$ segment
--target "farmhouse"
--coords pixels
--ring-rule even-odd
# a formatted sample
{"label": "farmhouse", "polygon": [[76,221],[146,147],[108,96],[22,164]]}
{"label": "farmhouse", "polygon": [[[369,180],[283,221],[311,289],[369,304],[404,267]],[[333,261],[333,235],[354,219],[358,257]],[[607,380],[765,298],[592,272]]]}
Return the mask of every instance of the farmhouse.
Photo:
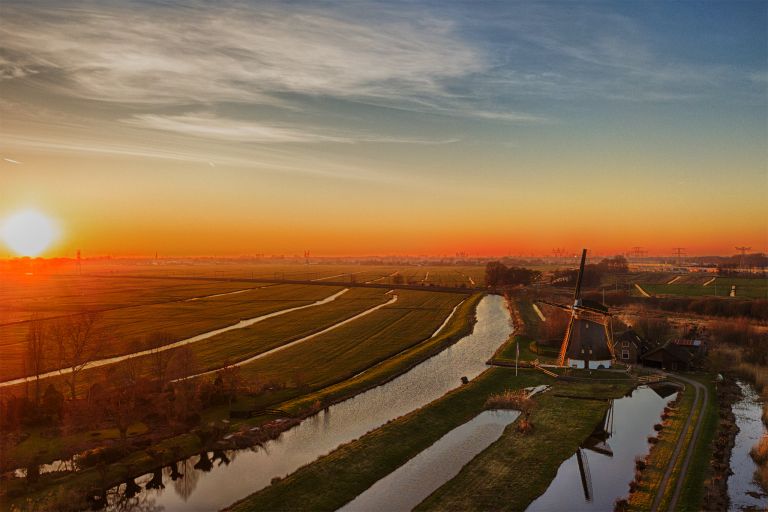
{"label": "farmhouse", "polygon": [[643,341],[640,337],[634,330],[630,329],[621,334],[615,341],[614,348],[614,352],[616,355],[616,360],[623,363],[633,365],[637,364],[643,351]]}

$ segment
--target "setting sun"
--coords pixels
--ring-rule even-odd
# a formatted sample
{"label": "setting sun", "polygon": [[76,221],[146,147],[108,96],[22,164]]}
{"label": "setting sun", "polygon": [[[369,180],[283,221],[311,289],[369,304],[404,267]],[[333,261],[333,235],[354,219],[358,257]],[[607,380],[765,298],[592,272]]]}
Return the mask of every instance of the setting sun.
{"label": "setting sun", "polygon": [[7,246],[16,253],[22,256],[37,256],[50,246],[56,236],[56,230],[52,221],[43,214],[35,210],[24,210],[11,215],[2,224],[0,231],[0,236]]}

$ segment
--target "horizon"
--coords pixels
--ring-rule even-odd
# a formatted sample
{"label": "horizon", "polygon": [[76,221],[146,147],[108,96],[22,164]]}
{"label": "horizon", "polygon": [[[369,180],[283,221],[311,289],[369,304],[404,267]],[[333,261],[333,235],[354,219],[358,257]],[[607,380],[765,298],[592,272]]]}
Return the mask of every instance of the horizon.
{"label": "horizon", "polygon": [[[590,247],[600,254],[624,254],[636,245],[661,256],[683,246],[689,256],[731,254],[740,246],[768,253],[768,47],[766,2],[643,3],[558,3],[374,2],[332,3],[229,2],[215,5],[142,2],[81,3],[5,2],[1,30],[6,46],[1,58],[0,225],[19,211],[37,211],[54,225],[39,255],[53,257],[89,254],[136,257],[157,252],[174,257],[236,257],[246,254],[313,254],[328,256],[475,254],[481,256],[551,253],[553,248]],[[18,255],[6,235],[0,257]]]}

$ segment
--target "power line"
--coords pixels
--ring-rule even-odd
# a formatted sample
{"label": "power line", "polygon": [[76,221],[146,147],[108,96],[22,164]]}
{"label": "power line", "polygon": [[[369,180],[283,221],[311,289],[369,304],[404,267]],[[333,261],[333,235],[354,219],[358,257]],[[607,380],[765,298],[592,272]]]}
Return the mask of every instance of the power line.
{"label": "power line", "polygon": [[746,253],[752,249],[751,247],[743,246],[738,246],[734,248],[739,251],[741,253],[740,264],[740,268],[745,268],[745,261]]}
{"label": "power line", "polygon": [[682,259],[685,254],[686,248],[682,247],[676,247],[672,250],[676,253],[677,257],[677,261],[678,265],[682,265]]}

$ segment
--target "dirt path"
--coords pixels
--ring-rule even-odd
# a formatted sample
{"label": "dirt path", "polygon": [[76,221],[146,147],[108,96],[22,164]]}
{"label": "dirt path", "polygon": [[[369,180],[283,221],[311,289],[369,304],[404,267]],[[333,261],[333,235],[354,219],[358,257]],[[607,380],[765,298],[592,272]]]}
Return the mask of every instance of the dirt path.
{"label": "dirt path", "polygon": [[650,296],[638,283],[634,284],[635,288],[645,297],[650,297]]}
{"label": "dirt path", "polygon": [[[672,497],[666,510],[675,511],[676,507],[687,473],[691,458],[694,453],[708,402],[708,388],[695,380],[676,375],[673,377],[694,387],[695,396],[691,411],[679,436],[663,477],[660,483],[651,507],[651,512],[657,512],[664,496],[675,468],[680,458],[684,447],[688,447],[678,475],[675,484]],[[686,437],[696,410],[699,412],[690,441],[686,444]]]}
{"label": "dirt path", "polygon": [[179,379],[174,380],[173,382],[195,378],[215,373],[225,368],[239,367],[292,347],[329,332],[366,316],[384,307],[394,304],[398,299],[398,295],[392,295],[392,298],[388,301],[375,306],[356,315],[332,325],[324,329],[294,341],[285,344],[243,360],[234,363]]}
{"label": "dirt path", "polygon": [[[350,290],[346,288],[325,298],[306,305],[292,307],[244,320],[232,325],[210,331],[188,338],[158,347],[117,356],[91,361],[84,366],[83,370],[117,363],[129,359],[148,355],[158,352],[166,351],[209,338],[229,331],[248,327],[265,320],[293,312],[326,304],[335,300]],[[26,382],[31,382],[35,380],[36,376],[29,376],[0,382],[0,388],[22,384]],[[72,368],[62,368],[41,374],[40,379],[49,378],[72,373]]]}

